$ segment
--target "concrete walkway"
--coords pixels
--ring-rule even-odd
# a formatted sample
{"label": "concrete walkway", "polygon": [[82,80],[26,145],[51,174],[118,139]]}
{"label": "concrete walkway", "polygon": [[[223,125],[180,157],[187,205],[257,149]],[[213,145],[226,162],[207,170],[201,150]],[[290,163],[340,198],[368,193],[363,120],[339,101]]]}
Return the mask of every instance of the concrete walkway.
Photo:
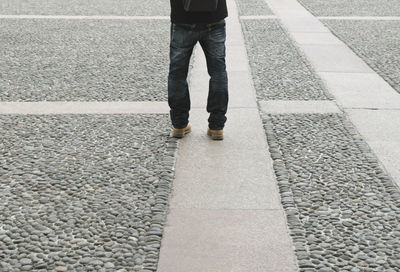
{"label": "concrete walkway", "polygon": [[[159,272],[180,271],[292,271],[297,270],[293,251],[282,210],[269,156],[264,152],[268,149],[260,120],[248,67],[248,63],[234,1],[229,1],[230,15],[228,22],[227,60],[230,79],[230,105],[225,142],[209,142],[205,134],[207,113],[204,111],[207,91],[207,78],[203,53],[197,49],[191,88],[193,107],[191,118],[193,133],[180,142],[172,202],[162,244],[159,266]],[[295,0],[268,0],[269,7],[277,16],[242,16],[241,19],[269,19],[278,18],[296,44],[304,53],[335,98],[335,101],[259,101],[260,111],[271,114],[328,113],[346,113],[396,182],[400,182],[399,142],[400,136],[398,128],[395,124],[400,122],[400,95],[326,28],[322,23]],[[384,137],[379,133],[385,131]]]}
{"label": "concrete walkway", "polygon": [[261,271],[296,271],[295,260],[274,176],[265,136],[260,119],[248,65],[245,47],[234,1],[228,1],[230,17],[227,22],[227,66],[230,82],[230,104],[225,139],[221,142],[214,142],[208,139],[206,134],[207,124],[207,114],[205,110],[208,82],[204,57],[199,47],[196,51],[191,83],[191,96],[194,108],[191,112],[192,133],[180,142],[172,198],[161,249],[158,271],[162,272]]}

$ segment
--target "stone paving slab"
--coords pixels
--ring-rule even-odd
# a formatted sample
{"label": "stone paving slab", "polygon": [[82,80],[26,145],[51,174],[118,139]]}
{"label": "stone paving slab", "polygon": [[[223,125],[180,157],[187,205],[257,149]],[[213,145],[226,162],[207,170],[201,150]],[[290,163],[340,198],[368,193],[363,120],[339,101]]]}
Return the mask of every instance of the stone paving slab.
{"label": "stone paving slab", "polygon": [[288,256],[292,256],[290,244],[280,238],[286,235],[286,227],[280,219],[283,215],[282,211],[268,210],[189,210],[172,209],[167,222],[174,221],[173,225],[167,223],[163,245],[170,249],[166,251],[161,251],[158,272],[218,272],[222,271],[241,272],[249,271],[260,272],[284,272],[295,271],[292,260],[288,260]]}
{"label": "stone paving slab", "polygon": [[126,21],[116,20],[78,20],[26,19],[22,20],[14,19],[0,19],[0,47],[3,53],[0,59],[0,101],[165,101],[167,84],[169,44],[169,22],[165,20],[155,20]]}
{"label": "stone paving slab", "polygon": [[324,87],[319,78],[315,76],[313,70],[304,56],[293,44],[288,36],[276,20],[242,20],[242,28],[246,42],[247,54],[248,55],[254,83],[257,95],[257,99],[262,100],[320,100],[329,99]]}
{"label": "stone paving slab", "polygon": [[[323,23],[329,27],[335,35],[339,37],[343,41],[359,56],[376,72],[390,84],[396,91],[400,93],[400,21],[353,21],[323,20]],[[400,1],[398,7],[400,14]]]}
{"label": "stone paving slab", "polygon": [[314,0],[299,0],[300,3],[309,10],[316,16],[400,16],[400,2],[396,0],[354,0],[350,1],[346,0],[332,0],[328,1]]}
{"label": "stone paving slab", "polygon": [[130,1],[122,0],[71,0],[67,1],[61,0],[36,0],[32,1],[18,0],[2,0],[0,3],[0,14],[22,14],[45,15],[121,15],[125,16],[140,15],[163,15],[167,16],[170,12],[169,2],[162,0],[151,0],[153,1],[141,0]]}
{"label": "stone paving slab", "polygon": [[361,59],[354,54],[347,46],[343,45],[299,45],[306,55],[313,66],[316,72],[336,72],[359,73],[373,73],[372,69]]}
{"label": "stone paving slab", "polygon": [[0,114],[116,114],[139,113],[158,113],[162,114],[169,113],[169,107],[167,102],[78,102],[73,102],[0,102]]}
{"label": "stone paving slab", "polygon": [[400,130],[398,125],[400,122],[400,110],[373,110],[349,109],[345,111],[348,113],[349,117],[371,148],[378,157],[380,161],[397,184],[400,189],[400,162],[399,158],[400,152]]}
{"label": "stone paving slab", "polygon": [[400,95],[384,80],[378,74],[362,73],[334,73],[330,72],[326,73],[318,73],[329,89],[329,90],[335,97],[338,104],[345,108],[359,108],[382,109],[400,109]]}
{"label": "stone paving slab", "polygon": [[333,35],[333,34],[329,33],[313,32],[309,33],[305,32],[293,32],[295,33],[291,33],[291,37],[293,38],[296,43],[304,45],[305,44],[325,44],[332,45],[332,44],[336,45],[340,45],[344,44]]}
{"label": "stone paving slab", "polygon": [[123,268],[129,271],[156,271],[160,246],[173,172],[177,142],[169,136],[168,115],[4,115],[0,116],[0,134],[2,138],[0,145],[0,222],[0,271],[56,271],[95,271],[116,271]]}
{"label": "stone paving slab", "polygon": [[249,16],[258,15],[271,15],[273,14],[269,7],[268,6],[265,0],[236,0],[236,3],[239,15]]}
{"label": "stone paving slab", "polygon": [[[225,137],[222,142],[210,140],[206,133],[208,113],[203,109],[192,110],[190,120],[192,127],[192,132],[180,142],[180,148],[178,152],[177,169],[174,182],[174,190],[171,207],[183,209],[279,209],[280,205],[277,188],[272,173],[271,163],[265,152],[257,152],[261,150],[266,150],[265,139],[257,108],[250,109],[231,109],[227,115],[228,121],[225,131]],[[246,125],[250,123],[254,125],[250,127]]]}
{"label": "stone paving slab", "polygon": [[263,114],[263,121],[280,190],[282,202],[285,209],[290,232],[294,245],[300,271],[398,271],[400,267],[400,193],[398,188],[380,165],[376,157],[348,120],[341,114],[297,114],[269,115]]}

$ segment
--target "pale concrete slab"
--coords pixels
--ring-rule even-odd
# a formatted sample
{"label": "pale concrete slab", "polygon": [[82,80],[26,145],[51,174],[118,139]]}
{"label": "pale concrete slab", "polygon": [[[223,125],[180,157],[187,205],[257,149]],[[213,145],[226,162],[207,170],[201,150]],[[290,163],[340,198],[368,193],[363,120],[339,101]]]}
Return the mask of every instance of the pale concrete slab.
{"label": "pale concrete slab", "polygon": [[223,141],[213,141],[206,135],[208,123],[207,121],[208,115],[204,110],[192,110],[190,121],[192,128],[192,132],[180,142],[174,184],[174,191],[171,206],[175,208],[218,209],[277,209],[281,207],[277,185],[273,174],[272,163],[268,154],[268,147],[259,114],[257,109],[231,109],[227,115],[228,121],[224,131],[225,137]]}
{"label": "pale concrete slab", "polygon": [[238,46],[233,46],[227,47],[226,52],[226,57],[227,71],[248,71],[248,66],[249,64],[246,50],[243,44]]}
{"label": "pale concrete slab", "polygon": [[291,36],[298,44],[307,45],[311,44],[318,45],[343,45],[343,42],[338,39],[337,38],[337,37],[330,33],[311,33],[297,32],[293,32],[292,34],[291,32]]}
{"label": "pale concrete slab", "polygon": [[387,171],[399,187],[400,188],[400,144],[399,142],[393,142],[387,141],[381,140],[383,141],[372,141],[368,142],[369,145],[374,152],[378,157],[380,161],[383,165]]}
{"label": "pale concrete slab", "polygon": [[321,22],[314,18],[303,17],[281,16],[281,20],[284,21],[284,25],[286,29],[290,32],[300,32],[305,33],[309,32],[318,33],[328,33],[330,32],[328,28],[324,26]]}
{"label": "pale concrete slab", "polygon": [[0,114],[114,114],[143,113],[141,114],[150,113],[169,113],[169,108],[167,102],[83,102],[75,101],[73,102],[0,102]]}
{"label": "pale concrete slab", "polygon": [[399,161],[400,153],[400,110],[363,110],[349,109],[345,111],[348,113],[350,119],[376,155],[387,171],[400,188],[400,159]]}
{"label": "pale concrete slab", "polygon": [[364,137],[368,141],[383,141],[395,142],[400,143],[400,110],[375,110],[353,109],[345,109],[349,116],[351,120],[356,126],[359,131]]}
{"label": "pale concrete slab", "polygon": [[311,63],[317,72],[342,72],[365,73],[375,73],[372,69],[351,50],[345,45],[304,45],[300,44],[299,46],[305,53]]}
{"label": "pale concrete slab", "polygon": [[328,101],[324,100],[316,101],[294,101],[273,100],[269,101],[259,101],[259,105],[261,110],[266,113],[273,114],[286,114],[307,113],[342,113],[341,109],[337,105],[334,101]]}
{"label": "pale concrete slab", "polygon": [[162,249],[166,248],[169,250],[161,250],[158,272],[221,272],[225,271],[234,272],[283,272],[296,271],[291,245],[287,239],[282,239],[286,236],[287,228],[284,222],[284,215],[282,211],[269,211],[257,210],[253,211],[227,210],[220,211],[206,210],[182,210],[172,209],[170,213],[164,232],[164,238],[162,242]]}
{"label": "pale concrete slab", "polygon": [[345,108],[366,108],[389,109],[400,109],[400,94],[393,89],[390,85],[377,74],[367,73],[346,73],[322,72],[319,75],[330,91],[335,97],[339,105]]}

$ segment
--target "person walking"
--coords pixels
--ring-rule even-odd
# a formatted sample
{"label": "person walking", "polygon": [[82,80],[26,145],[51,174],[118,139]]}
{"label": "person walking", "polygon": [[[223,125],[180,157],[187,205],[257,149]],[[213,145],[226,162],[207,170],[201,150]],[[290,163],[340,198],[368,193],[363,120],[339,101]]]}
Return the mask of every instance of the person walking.
{"label": "person walking", "polygon": [[192,130],[189,122],[190,100],[189,89],[187,78],[190,60],[194,46],[199,42],[204,52],[206,58],[208,74],[210,75],[208,96],[207,101],[207,112],[209,113],[207,134],[214,140],[223,140],[223,129],[227,119],[226,115],[228,104],[228,80],[225,61],[226,49],[225,51],[226,30],[225,19],[228,15],[227,9],[226,0],[170,0],[171,9],[170,46],[170,61],[168,79],[168,102],[170,109],[170,115],[173,127],[172,136],[177,138],[181,138]]}

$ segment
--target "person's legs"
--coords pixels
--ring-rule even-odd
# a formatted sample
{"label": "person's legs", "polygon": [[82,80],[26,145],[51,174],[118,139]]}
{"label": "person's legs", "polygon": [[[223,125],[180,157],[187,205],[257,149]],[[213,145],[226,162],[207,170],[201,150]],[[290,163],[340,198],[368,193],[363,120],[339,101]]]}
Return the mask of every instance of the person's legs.
{"label": "person's legs", "polygon": [[206,56],[208,72],[210,76],[209,87],[209,91],[207,103],[207,110],[210,114],[208,121],[209,123],[209,128],[213,130],[219,130],[223,129],[227,119],[225,115],[226,115],[228,104],[228,80],[225,61],[225,46],[226,34],[225,21],[224,21],[209,28],[205,33],[200,40],[200,43]]}
{"label": "person's legs", "polygon": [[190,59],[194,46],[197,42],[195,33],[189,28],[173,24],[171,24],[170,60],[168,80],[168,101],[170,108],[170,115],[173,127],[178,129],[186,127],[188,123],[190,104],[189,90],[187,80],[188,71]]}

